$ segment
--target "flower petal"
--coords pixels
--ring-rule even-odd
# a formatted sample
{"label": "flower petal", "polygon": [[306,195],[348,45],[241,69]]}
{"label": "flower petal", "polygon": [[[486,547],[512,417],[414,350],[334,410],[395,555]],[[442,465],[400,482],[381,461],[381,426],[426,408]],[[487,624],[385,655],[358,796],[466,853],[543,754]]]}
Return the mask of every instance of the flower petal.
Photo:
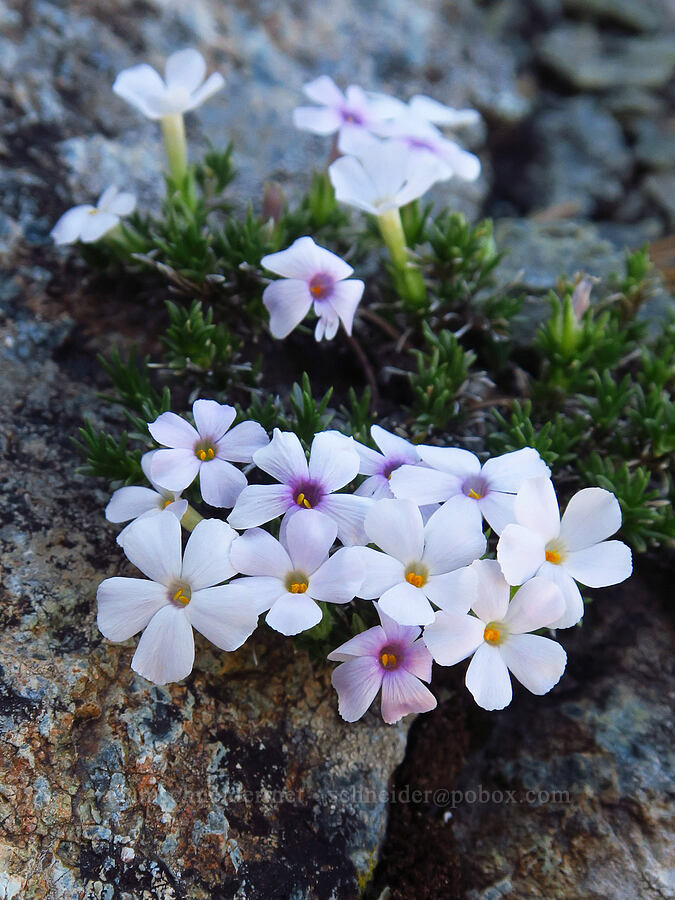
{"label": "flower petal", "polygon": [[425,543],[423,557],[431,575],[448,572],[467,565],[485,554],[486,540],[482,530],[482,517],[478,505],[469,498],[459,495],[451,498],[431,516],[424,527],[424,537]]}
{"label": "flower petal", "polygon": [[490,490],[516,494],[527,479],[541,477],[550,478],[550,470],[535,449],[527,447],[492,458],[486,461],[482,468],[482,475],[488,483]]}
{"label": "flower petal", "polygon": [[437,704],[436,699],[429,689],[421,683],[419,679],[403,668],[399,668],[393,671],[385,671],[382,683],[381,708],[382,717],[385,723],[394,724],[407,714],[427,712],[435,708]]}
{"label": "flower petal", "polygon": [[377,599],[386,591],[395,585],[404,581],[405,575],[405,568],[400,561],[386,554],[368,547],[356,548],[359,553],[364,573],[363,581],[358,592],[358,596],[364,599]]}
{"label": "flower petal", "polygon": [[283,514],[293,503],[291,493],[285,484],[279,485],[250,485],[244,488],[238,497],[234,507],[228,518],[228,522],[232,527],[240,530],[263,524]]}
{"label": "flower petal", "polygon": [[612,540],[601,542],[592,546],[572,552],[564,560],[563,567],[575,580],[589,587],[602,587],[617,584],[628,578],[632,572],[632,557],[630,548],[621,541]]}
{"label": "flower petal", "polygon": [[219,648],[226,651],[232,651],[241,646],[256,628],[258,621],[258,614],[255,606],[242,597],[237,590],[232,589],[232,585],[223,585],[196,591],[186,608],[187,616],[193,627]]}
{"label": "flower petal", "polygon": [[121,488],[114,492],[105,510],[105,516],[108,521],[114,523],[126,522],[160,506],[163,502],[162,496],[149,488],[138,486],[131,486]]}
{"label": "flower petal", "polygon": [[483,642],[484,624],[474,616],[442,611],[437,613],[434,621],[424,629],[423,639],[434,660],[441,665],[452,666],[474,653]]}
{"label": "flower petal", "polygon": [[481,467],[478,457],[469,451],[459,448],[451,448],[420,445],[418,451],[421,459],[434,469],[454,475],[461,480],[471,475],[476,475],[480,473]]}
{"label": "flower petal", "polygon": [[377,659],[382,648],[387,642],[387,636],[382,626],[375,626],[356,635],[328,654],[327,659],[331,661],[344,661],[355,657],[368,656]]}
{"label": "flower petal", "polygon": [[510,590],[497,561],[488,559],[475,561],[471,566],[476,578],[476,595],[471,608],[481,621],[488,623],[492,621],[502,621],[508,609]]}
{"label": "flower petal", "polygon": [[504,709],[512,700],[512,688],[508,669],[499,648],[483,643],[475,653],[467,670],[465,683],[478,705],[487,710]]}
{"label": "flower petal", "polygon": [[527,528],[538,536],[546,543],[554,538],[558,537],[560,526],[560,519],[558,503],[554,488],[550,479],[545,476],[526,480],[518,491],[514,504],[514,509],[517,523]]}
{"label": "flower petal", "polygon": [[198,399],[193,403],[192,411],[199,437],[215,443],[219,442],[231,426],[236,416],[236,410],[232,406],[205,399]]}
{"label": "flower petal", "polygon": [[200,437],[196,429],[184,419],[172,412],[164,412],[154,422],[148,424],[148,430],[157,443],[172,448],[180,448],[193,450]]}
{"label": "flower petal", "polygon": [[193,110],[202,104],[225,86],[225,80],[220,73],[212,73],[200,87],[192,93],[189,102],[185,108],[185,112]]}
{"label": "flower petal", "polygon": [[193,592],[219,584],[231,577],[237,572],[230,559],[231,548],[234,540],[239,538],[237,534],[227,523],[217,519],[202,519],[195,527],[187,543],[184,554],[181,577],[188,582]]}
{"label": "flower petal", "polygon": [[406,649],[401,664],[405,669],[417,678],[427,682],[431,682],[433,658],[422,639],[418,639]]}
{"label": "flower petal", "polygon": [[391,472],[390,485],[392,491],[397,498],[411,500],[419,506],[445,501],[459,493],[461,489],[461,481],[456,475],[417,465],[404,465]]}
{"label": "flower petal", "polygon": [[505,527],[509,524],[515,523],[515,514],[514,509],[515,495],[507,493],[501,493],[491,490],[476,502],[479,509],[490,527],[497,535],[501,534]]}
{"label": "flower petal", "polygon": [[511,672],[523,686],[536,695],[543,695],[552,689],[559,681],[565,669],[567,658],[565,651],[559,643],[543,636],[528,634],[516,634],[509,637],[500,647],[501,656]]}
{"label": "flower petal", "polygon": [[359,474],[372,476],[381,472],[386,462],[385,457],[377,451],[359,442],[354,441],[353,446],[360,458],[360,463]]}
{"label": "flower petal", "polygon": [[290,517],[285,528],[284,542],[294,568],[310,576],[326,561],[330,549],[335,541],[337,534],[337,525],[333,519],[316,510],[302,510],[301,514]]}
{"label": "flower petal", "polygon": [[475,572],[471,566],[466,566],[447,573],[430,576],[423,588],[425,594],[432,603],[441,609],[459,614],[467,614],[476,598],[477,582]]}
{"label": "flower petal", "polygon": [[323,602],[342,603],[350,602],[360,591],[364,572],[360,555],[361,548],[350,547],[339,549],[316,570],[310,577],[308,592],[315,599]]}
{"label": "flower petal", "polygon": [[210,505],[219,508],[232,508],[243,490],[247,487],[247,480],[244,474],[232,464],[217,457],[202,464],[199,471],[200,483],[200,489],[203,500]]}
{"label": "flower petal", "polygon": [[379,607],[388,615],[400,624],[407,625],[427,625],[434,621],[434,612],[428,600],[422,590],[404,581],[391,588],[382,595],[379,601]]}
{"label": "flower petal", "polygon": [[554,629],[573,627],[583,616],[585,607],[581,594],[574,580],[565,570],[563,566],[545,562],[538,570],[537,575],[544,577],[554,582],[560,590],[565,601],[565,610],[559,619],[547,626]]}
{"label": "flower petal", "polygon": [[296,128],[321,135],[327,135],[335,133],[340,127],[343,121],[339,111],[333,108],[326,108],[310,106],[303,106],[293,109],[293,123]]}
{"label": "flower petal", "polygon": [[308,466],[304,451],[297,435],[291,432],[282,432],[275,427],[271,442],[256,452],[253,457],[256,466],[269,474],[278,481],[286,484],[290,484],[297,480],[308,478]]}
{"label": "flower petal", "polygon": [[376,444],[387,459],[391,459],[405,461],[411,464],[416,464],[421,460],[417,449],[412,443],[400,436],[386,430],[377,424],[371,426],[371,436]]}
{"label": "flower petal", "polygon": [[331,679],[333,686],[338,694],[338,707],[340,715],[345,721],[354,722],[361,718],[367,711],[378,692],[383,680],[383,670],[377,661],[369,656],[364,656],[350,659],[340,665],[333,671]]}
{"label": "flower petal", "polygon": [[343,487],[355,478],[358,473],[359,465],[359,458],[351,439],[335,431],[325,431],[316,435],[312,443],[309,461],[309,477],[318,482],[326,493],[330,493]]}
{"label": "flower petal", "polygon": [[351,335],[354,316],[364,291],[365,285],[363,281],[356,279],[348,279],[335,284],[330,298],[328,302],[337,314],[345,329],[347,334]]}
{"label": "flower petal", "polygon": [[112,577],[104,580],[99,586],[97,592],[98,611],[97,616],[97,625],[102,634],[109,640],[117,642],[126,640],[147,626],[153,615],[163,606],[170,603],[166,587],[153,581],[142,579],[122,577]]}
{"label": "flower petal", "polygon": [[306,281],[292,278],[274,281],[263,290],[263,302],[270,315],[270,331],[275,338],[282,339],[288,336],[306,316],[313,303],[313,299]]}
{"label": "flower petal", "polygon": [[372,179],[360,160],[353,156],[342,156],[333,162],[329,167],[329,176],[335,191],[336,200],[345,203],[377,216],[378,210],[375,205],[376,199],[376,189]]}
{"label": "flower petal", "polygon": [[372,475],[363,482],[355,491],[355,495],[365,497],[374,501],[382,499],[393,499],[393,495],[389,486],[389,480],[383,475]]}
{"label": "flower petal", "polygon": [[347,546],[365,544],[367,540],[363,524],[366,515],[373,503],[369,498],[348,494],[332,494],[322,499],[320,511],[336,521],[338,528],[338,539]]}
{"label": "flower petal", "polygon": [[234,540],[230,552],[230,560],[237,571],[252,576],[272,576],[278,579],[284,579],[294,566],[286,550],[279,541],[266,531],[260,528],[252,528]]}
{"label": "flower petal", "polygon": [[303,87],[303,92],[312,102],[328,106],[341,106],[345,101],[345,96],[332,79],[326,75],[322,75],[312,81],[307,83]]}
{"label": "flower petal", "polygon": [[166,93],[166,85],[157,71],[147,64],[141,64],[120,72],[116,78],[113,87],[113,91],[124,100],[138,109],[150,119],[159,119],[164,113],[162,102]]}
{"label": "flower petal", "polygon": [[424,526],[419,509],[411,500],[385,499],[376,502],[367,513],[364,524],[366,532],[371,542],[375,543],[379,548],[405,565],[422,560],[424,549]]}
{"label": "flower petal", "polygon": [[591,547],[615,533],[621,527],[621,509],[615,496],[609,491],[596,487],[582,489],[574,495],[569,502],[561,521],[560,537],[568,551],[576,551]]}
{"label": "flower petal", "polygon": [[262,575],[239,578],[228,583],[227,587],[232,589],[230,593],[239,598],[254,609],[257,615],[270,609],[274,603],[287,593],[284,581],[276,577]]}
{"label": "flower petal", "polygon": [[218,458],[234,462],[250,463],[254,453],[268,445],[269,439],[264,429],[257,421],[244,421],[237,425],[219,440],[217,450]]}
{"label": "flower petal", "polygon": [[422,632],[421,628],[417,626],[403,625],[385,613],[379,603],[375,602],[374,604],[380,620],[381,625],[385,633],[388,642],[403,645],[410,645],[419,638]]}
{"label": "flower petal", "polygon": [[192,48],[187,48],[173,53],[166,61],[165,68],[165,79],[167,86],[171,88],[176,87],[183,88],[190,94],[201,85],[206,75],[206,61],[200,52]]}
{"label": "flower petal", "polygon": [[131,668],[141,676],[156,684],[163,684],[182,680],[191,673],[194,662],[194,641],[192,629],[185,608],[178,608],[171,603],[158,611],[152,618],[143,633],[131,663]]}
{"label": "flower petal", "polygon": [[80,233],[80,239],[85,243],[93,243],[97,241],[113,228],[119,224],[119,217],[111,212],[94,211],[83,221]]}
{"label": "flower petal", "polygon": [[504,529],[500,537],[497,547],[497,557],[506,581],[511,585],[521,584],[534,575],[545,560],[545,541],[540,535],[518,524],[509,524]]}
{"label": "flower petal", "polygon": [[535,576],[519,588],[510,603],[504,620],[511,634],[518,634],[535,631],[541,628],[549,626],[561,617],[565,611],[565,603],[563,595],[557,585],[549,579],[541,576]]}
{"label": "flower petal", "polygon": [[120,192],[109,204],[108,211],[120,217],[128,216],[134,211],[136,204],[136,198],[134,194],[129,192]]}
{"label": "flower petal", "polygon": [[75,206],[63,214],[52,229],[50,233],[53,239],[57,245],[65,245],[74,243],[80,238],[83,226],[87,219],[96,209],[90,204]]}
{"label": "flower petal", "polygon": [[139,518],[127,528],[123,545],[124,552],[129,560],[150,579],[166,586],[181,577],[181,527],[179,521],[171,512],[164,511],[155,516]]}
{"label": "flower petal", "polygon": [[322,618],[322,611],[318,604],[306,593],[300,594],[293,594],[286,592],[273,604],[266,616],[266,622],[273,629],[287,636],[294,635],[311,628],[318,624]]}
{"label": "flower petal", "polygon": [[481,117],[479,112],[473,109],[455,109],[447,106],[434,99],[424,95],[414,95],[408,104],[411,113],[415,116],[437,125],[453,128],[464,127],[480,123]]}
{"label": "flower petal", "polygon": [[201,462],[197,457],[192,449],[174,448],[157,450],[151,462],[151,474],[153,482],[165,490],[182,491],[190,485],[200,472]]}

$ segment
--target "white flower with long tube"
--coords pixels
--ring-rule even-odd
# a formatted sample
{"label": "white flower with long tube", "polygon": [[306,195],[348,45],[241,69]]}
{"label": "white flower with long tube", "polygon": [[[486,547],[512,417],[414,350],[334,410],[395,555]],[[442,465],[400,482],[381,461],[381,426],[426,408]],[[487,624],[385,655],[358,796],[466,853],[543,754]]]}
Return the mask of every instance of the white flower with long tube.
{"label": "white flower with long tube", "polygon": [[61,245],[72,244],[79,240],[85,243],[94,243],[118,225],[122,217],[132,214],[137,201],[133,193],[120,192],[116,186],[111,186],[102,193],[95,205],[83,204],[73,207],[61,216],[50,233],[56,244]]}

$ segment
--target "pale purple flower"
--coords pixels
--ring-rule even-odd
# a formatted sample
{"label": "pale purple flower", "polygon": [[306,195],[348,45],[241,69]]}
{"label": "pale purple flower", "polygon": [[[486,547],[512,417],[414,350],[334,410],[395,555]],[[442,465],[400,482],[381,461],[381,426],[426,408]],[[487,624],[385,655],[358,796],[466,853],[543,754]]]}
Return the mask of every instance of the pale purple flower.
{"label": "pale purple flower", "polygon": [[149,64],[140,64],[119,73],[113,85],[113,91],[149,118],[155,120],[193,110],[222,88],[225,83],[221,74],[215,73],[205,80],[206,72],[206,63],[202,55],[197,50],[189,48],[174,53],[166,60],[164,80]]}
{"label": "pale purple flower", "polygon": [[250,463],[254,453],[268,443],[268,437],[260,424],[253,421],[246,421],[230,429],[236,415],[234,407],[211,400],[199,399],[193,405],[192,410],[195,426],[172,412],[164,412],[148,427],[151,435],[159,443],[171,449],[160,449],[152,459],[151,472],[153,480],[167,490],[183,491],[199,476],[201,494],[204,501],[214,507],[232,507],[247,482],[244,473],[235,467],[232,462]]}
{"label": "pale purple flower", "polygon": [[[157,451],[151,451],[144,454],[141,460],[141,467],[145,476],[153,488],[136,485],[123,487],[114,492],[105,510],[105,517],[109,522],[120,523],[156,515],[165,509],[173,513],[180,522],[188,507],[188,501],[180,498],[180,493],[166,490],[153,481],[151,474],[151,463]],[[122,545],[127,529],[131,526],[127,526],[117,535],[117,543]]]}
{"label": "pale purple flower", "polygon": [[508,525],[503,531],[497,547],[497,557],[507,582],[513,585],[520,584],[535,575],[551,580],[560,588],[565,601],[564,613],[551,625],[556,628],[572,627],[584,614],[584,603],[576,583],[595,588],[617,584],[629,577],[632,571],[631,549],[621,541],[605,539],[617,531],[621,524],[621,510],[616,497],[608,491],[597,487],[583,489],[572,497],[561,519],[556,495],[552,483],[546,478],[535,478],[525,482],[518,492],[514,506],[515,523]]}
{"label": "pale purple flower", "polygon": [[92,243],[97,241],[120,223],[121,218],[132,213],[135,207],[136,199],[132,193],[120,193],[116,186],[111,186],[102,193],[95,206],[88,204],[77,205],[61,216],[50,233],[56,244],[60,245],[71,244],[79,240],[85,243]]}
{"label": "pale purple flower", "polygon": [[436,707],[436,699],[423,683],[431,681],[432,657],[420,637],[421,628],[400,625],[388,616],[376,605],[381,624],[353,637],[328,655],[328,660],[341,662],[332,675],[332,683],[338,694],[340,716],[348,722],[355,722],[364,715],[381,688],[381,715],[386,724],[394,724],[407,714],[427,712]]}
{"label": "pale purple flower", "polygon": [[286,250],[267,255],[261,259],[262,266],[283,277],[268,285],[263,292],[263,301],[270,314],[270,330],[275,338],[284,338],[303,320],[312,305],[318,320],[315,331],[315,337],[318,342],[324,337],[329,340],[335,337],[341,320],[347,334],[351,334],[354,315],[364,290],[364,281],[348,278],[354,270],[336,254],[315,244],[312,237],[300,237]]}
{"label": "pale purple flower", "polygon": [[548,638],[529,633],[553,625],[564,609],[564,600],[557,586],[545,578],[537,577],[524,584],[509,601],[510,589],[496,560],[478,560],[468,569],[472,579],[465,579],[464,587],[467,603],[475,615],[443,611],[438,613],[433,623],[425,628],[424,640],[435,661],[441,665],[451,666],[468,657],[473,657],[466,673],[466,684],[478,705],[488,710],[503,709],[512,700],[512,687],[509,671],[532,693],[542,695],[551,690],[562,676],[566,663],[566,653],[558,643]]}
{"label": "pale purple flower", "polygon": [[420,445],[417,449],[422,460],[429,468],[402,466],[391,474],[391,489],[396,497],[412,500],[420,506],[437,502],[444,502],[452,497],[461,497],[467,514],[471,514],[472,508],[479,510],[494,531],[499,535],[507,524],[514,521],[513,503],[518,490],[528,478],[550,475],[550,471],[534,448],[526,448],[489,459],[482,467],[477,456],[467,450]]}
{"label": "pale purple flower", "polygon": [[219,584],[235,574],[229,555],[236,532],[221,520],[205,519],[197,524],[182,554],[180,524],[175,515],[165,511],[158,515],[137,520],[128,528],[123,548],[127,557],[148,579],[116,577],[105,579],[98,587],[98,627],[105,637],[114,642],[124,641],[143,630],[131,664],[132,670],[158,685],[181,680],[191,673],[194,661],[193,627],[221,649],[231,651],[242,645],[258,624],[255,606],[241,599],[229,586]]}
{"label": "pale purple flower", "polygon": [[452,128],[459,128],[477,125],[481,119],[480,113],[476,109],[466,108],[458,109],[447,106],[434,99],[424,95],[416,95],[411,98],[407,106],[408,111],[417,118],[437,126]]}
{"label": "pale purple flower", "polygon": [[269,610],[265,619],[269,626],[285,635],[294,635],[318,625],[323,615],[317,601],[342,604],[351,601],[361,586],[363,571],[358,548],[340,548],[329,558],[329,551],[336,539],[337,527],[333,520],[315,510],[307,510],[304,514],[290,518],[279,542],[260,527],[251,529],[233,542],[230,558],[237,570],[248,577],[235,580],[231,586],[260,613]]}
{"label": "pale purple flower", "polygon": [[403,464],[416,465],[421,462],[417,449],[412,443],[399,436],[387,431],[378,425],[372,425],[370,434],[381,453],[355,441],[355,447],[361,459],[359,473],[368,476],[355,492],[359,496],[371,497],[375,500],[394,497],[390,487],[391,474]]}
{"label": "pale purple flower", "polygon": [[365,529],[369,542],[375,544],[383,552],[367,547],[359,549],[366,573],[358,595],[365,599],[378,599],[382,610],[402,625],[425,625],[433,621],[435,613],[431,604],[444,609],[467,611],[463,595],[464,569],[486,551],[486,541],[481,529],[481,516],[468,514],[460,500],[453,498],[432,514],[425,526],[419,507],[409,500],[384,499],[376,502],[366,514]]}
{"label": "pale purple flower", "polygon": [[317,434],[313,441],[308,462],[299,439],[295,434],[275,429],[271,443],[253,455],[255,465],[281,483],[273,485],[248,485],[240,494],[228,520],[231,525],[239,530],[261,525],[279,516],[302,515],[306,510],[315,509],[337,522],[338,537],[345,544],[364,543],[363,519],[372,502],[365,497],[334,493],[356,478],[359,467],[359,457],[353,445],[353,440],[335,431],[327,431]]}

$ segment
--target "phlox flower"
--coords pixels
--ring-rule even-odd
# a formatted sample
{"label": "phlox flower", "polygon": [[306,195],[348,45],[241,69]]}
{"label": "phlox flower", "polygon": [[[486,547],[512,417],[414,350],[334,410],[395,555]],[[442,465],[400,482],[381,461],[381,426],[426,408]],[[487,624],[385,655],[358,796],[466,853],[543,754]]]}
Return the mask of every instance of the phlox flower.
{"label": "phlox flower", "polygon": [[113,85],[113,91],[150,119],[157,120],[170,115],[181,114],[196,108],[222,88],[225,83],[221,74],[215,72],[205,80],[206,63],[201,53],[194,49],[184,49],[174,53],[166,60],[164,80],[149,64],[140,64],[120,72]]}
{"label": "phlox flower", "polygon": [[[105,510],[105,518],[112,523],[120,523],[156,515],[165,509],[173,513],[180,522],[188,507],[188,501],[180,498],[180,493],[166,490],[153,481],[151,474],[151,463],[157,451],[151,451],[144,454],[141,460],[141,467],[145,476],[153,488],[137,485],[122,487],[114,492]],[[117,543],[121,545],[129,525],[117,535]]]}
{"label": "phlox flower", "polygon": [[359,595],[365,599],[379,598],[379,605],[384,612],[402,625],[425,625],[433,622],[435,613],[431,603],[438,607],[466,612],[468,608],[463,597],[464,568],[482,555],[486,548],[486,541],[481,529],[481,521],[466,515],[461,501],[454,498],[431,515],[425,526],[418,506],[408,500],[384,499],[376,502],[367,513],[364,524],[368,540],[377,545],[383,553],[366,546],[359,551],[364,562],[365,574]]}
{"label": "phlox flower", "polygon": [[619,540],[604,540],[615,533],[621,525],[621,510],[616,497],[608,491],[595,487],[580,490],[571,498],[561,519],[555,489],[547,478],[535,478],[525,482],[518,492],[514,506],[515,522],[504,528],[497,547],[497,558],[508,584],[518,585],[535,575],[553,581],[560,589],[565,601],[565,609],[551,627],[565,628],[576,624],[583,616],[584,604],[576,582],[594,588],[617,584],[628,578],[632,571],[631,549]]}
{"label": "phlox flower", "polygon": [[354,270],[337,255],[317,245],[311,237],[300,237],[286,250],[264,256],[261,261],[262,265],[283,278],[268,284],[263,293],[263,301],[270,314],[270,330],[275,338],[284,338],[302,321],[312,305],[318,318],[314,336],[318,342],[324,337],[329,341],[336,335],[341,320],[347,333],[351,334],[354,315],[364,290],[364,281],[348,278]]}
{"label": "phlox flower", "polygon": [[361,585],[363,570],[357,548],[341,548],[329,557],[329,551],[336,539],[337,527],[333,520],[315,510],[307,510],[304,515],[294,516],[288,521],[280,542],[260,528],[251,528],[233,542],[230,558],[237,570],[250,577],[236,579],[231,586],[259,613],[269,610],[266,617],[267,625],[285,635],[294,635],[311,628],[320,622],[323,613],[317,602],[346,603],[352,600]]}
{"label": "phlox flower", "polygon": [[330,77],[324,75],[304,85],[303,90],[308,99],[319,105],[299,107],[294,110],[293,119],[295,126],[300,129],[323,135],[338,133],[367,131],[385,118],[399,114],[406,107],[399,100],[380,94],[365,93],[360,87],[353,85],[349,86],[344,94],[335,84]]}
{"label": "phlox flower", "polygon": [[329,166],[329,175],[334,188],[337,200],[377,216],[396,210],[420,197],[438,180],[444,176],[439,161],[429,155],[421,158],[398,141],[387,140],[373,142],[364,147],[358,156],[342,156]]}
{"label": "phlox flower", "polygon": [[116,186],[111,186],[102,193],[95,206],[90,204],[84,204],[73,207],[61,216],[50,233],[56,244],[61,245],[72,244],[79,240],[85,243],[92,243],[97,241],[120,223],[121,217],[131,214],[136,206],[136,197],[131,193],[119,192]]}
{"label": "phlox flower", "polygon": [[550,581],[538,576],[524,584],[509,602],[510,589],[502,574],[498,563],[493,560],[478,560],[469,568],[470,577],[463,582],[466,596],[474,615],[443,611],[438,613],[434,622],[425,628],[424,640],[435,661],[441,665],[451,666],[472,655],[466,675],[466,685],[478,705],[488,710],[503,709],[512,700],[512,686],[509,671],[531,692],[539,695],[547,693],[557,684],[565,669],[566,653],[558,643],[548,638],[530,633],[544,627],[550,627],[564,610],[564,601],[559,589]]}
{"label": "phlox flower", "polygon": [[423,683],[431,681],[432,657],[420,638],[421,628],[400,625],[384,613],[376,603],[381,624],[355,636],[330,653],[327,659],[341,663],[332,673],[332,683],[338,694],[339,714],[348,722],[355,722],[364,715],[381,688],[381,715],[386,724],[394,724],[407,714],[427,712],[436,707],[436,699]]}
{"label": "phlox flower", "polygon": [[103,580],[97,591],[99,629],[105,637],[114,642],[124,641],[143,630],[131,664],[133,670],[150,681],[160,684],[181,680],[191,673],[194,661],[193,627],[221,649],[231,651],[239,647],[255,629],[257,622],[255,607],[230,591],[230,586],[219,584],[235,574],[229,555],[236,532],[220,520],[204,519],[194,528],[182,555],[180,522],[171,512],[165,511],[156,516],[139,519],[128,528],[123,547],[126,556],[150,580],[126,577],[114,577]]}
{"label": "phlox flower", "polygon": [[308,462],[299,439],[295,434],[275,429],[271,442],[252,456],[256,466],[281,483],[273,485],[248,485],[240,494],[228,520],[231,525],[239,530],[261,525],[283,514],[286,519],[312,509],[319,511],[336,522],[338,538],[345,544],[364,543],[363,521],[371,500],[350,494],[334,494],[354,479],[359,470],[359,457],[353,445],[354,441],[335,431],[327,431],[317,434],[313,440]]}
{"label": "phlox flower", "polygon": [[408,111],[418,119],[435,125],[452,129],[472,126],[478,124],[481,119],[480,113],[476,110],[469,108],[458,109],[447,106],[434,99],[424,95],[416,95],[411,98],[407,106]]}
{"label": "phlox flower", "polygon": [[518,490],[528,478],[550,475],[550,471],[534,448],[526,448],[489,459],[482,467],[477,456],[467,450],[419,445],[417,449],[421,459],[429,468],[403,466],[393,472],[390,481],[392,491],[396,497],[412,500],[420,506],[437,502],[444,502],[452,497],[460,497],[467,516],[482,514],[492,529],[499,534],[508,523],[514,521],[513,503]]}
{"label": "phlox flower", "polygon": [[390,485],[391,474],[402,465],[415,465],[421,462],[417,448],[410,442],[399,436],[387,431],[378,425],[373,425],[370,432],[373,440],[381,452],[376,451],[358,442],[354,444],[360,458],[359,474],[368,476],[355,492],[357,495],[381,499],[394,497]]}
{"label": "phlox flower", "polygon": [[204,501],[214,507],[232,507],[247,482],[245,475],[231,462],[250,463],[254,453],[268,443],[268,437],[260,424],[253,421],[246,421],[230,429],[236,415],[234,407],[211,400],[199,399],[193,405],[192,410],[195,426],[172,412],[162,413],[148,428],[153,438],[168,449],[159,449],[151,462],[151,478],[160,486],[171,491],[183,491],[199,476],[201,494]]}

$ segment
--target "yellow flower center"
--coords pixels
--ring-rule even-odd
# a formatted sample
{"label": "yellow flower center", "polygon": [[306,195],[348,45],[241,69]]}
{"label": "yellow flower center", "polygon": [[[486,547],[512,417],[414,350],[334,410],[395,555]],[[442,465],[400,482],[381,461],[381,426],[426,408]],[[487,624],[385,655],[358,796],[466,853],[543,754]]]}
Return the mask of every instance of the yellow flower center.
{"label": "yellow flower center", "polygon": [[546,550],[545,555],[546,561],[558,565],[561,561],[561,555],[558,551],[552,550]]}
{"label": "yellow flower center", "polygon": [[426,575],[412,571],[406,574],[405,578],[407,582],[415,587],[420,588],[425,584],[427,579]]}
{"label": "yellow flower center", "polygon": [[503,642],[505,635],[505,628],[502,623],[490,622],[485,628],[483,637],[486,642],[494,646],[501,644]]}
{"label": "yellow flower center", "polygon": [[471,498],[476,500],[481,499],[481,495],[474,490],[472,487],[468,492],[467,496]]}
{"label": "yellow flower center", "polygon": [[311,509],[311,504],[309,500],[304,492],[301,492],[296,495],[295,500],[296,504],[300,507]]}
{"label": "yellow flower center", "polygon": [[380,652],[379,657],[380,664],[386,669],[392,669],[396,667],[398,663],[398,660],[396,655],[391,648],[385,648]]}
{"label": "yellow flower center", "polygon": [[186,585],[181,585],[174,593],[172,598],[175,603],[185,606],[189,604],[191,597],[191,589]]}
{"label": "yellow flower center", "polygon": [[308,587],[307,582],[296,582],[298,581],[290,583],[289,590],[292,594],[301,594],[306,592]]}
{"label": "yellow flower center", "polygon": [[209,442],[204,442],[199,444],[195,448],[195,456],[203,462],[213,460],[216,455],[216,451],[213,445]]}

